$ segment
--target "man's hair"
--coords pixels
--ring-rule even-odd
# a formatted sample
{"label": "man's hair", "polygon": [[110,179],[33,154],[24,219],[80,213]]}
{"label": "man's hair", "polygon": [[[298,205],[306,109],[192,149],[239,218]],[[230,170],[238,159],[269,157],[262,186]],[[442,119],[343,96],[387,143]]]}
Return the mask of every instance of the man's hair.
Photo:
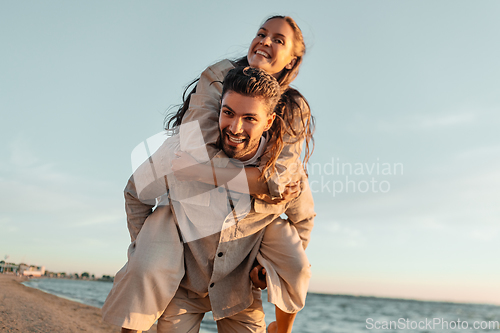
{"label": "man's hair", "polygon": [[265,103],[268,109],[267,115],[272,114],[280,98],[280,87],[278,82],[273,76],[258,68],[246,67],[241,66],[230,70],[224,79],[223,84],[221,99],[223,99],[226,93],[230,91],[240,94],[244,96],[259,98]]}

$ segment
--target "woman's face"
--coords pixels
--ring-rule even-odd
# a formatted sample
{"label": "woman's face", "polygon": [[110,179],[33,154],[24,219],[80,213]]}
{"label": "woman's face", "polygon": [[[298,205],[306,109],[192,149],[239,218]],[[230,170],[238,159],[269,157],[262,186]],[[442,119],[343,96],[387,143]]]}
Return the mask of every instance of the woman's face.
{"label": "woman's face", "polygon": [[294,31],[284,19],[279,18],[275,18],[267,21],[260,29],[251,44],[247,55],[248,61],[251,67],[259,68],[278,78],[280,72],[285,68],[291,69],[297,59],[293,54]]}

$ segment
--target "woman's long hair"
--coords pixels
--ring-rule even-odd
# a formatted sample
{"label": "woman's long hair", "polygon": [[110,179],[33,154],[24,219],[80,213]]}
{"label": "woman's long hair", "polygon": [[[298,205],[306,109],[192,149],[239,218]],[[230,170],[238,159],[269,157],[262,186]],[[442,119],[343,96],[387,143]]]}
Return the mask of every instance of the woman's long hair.
{"label": "woman's long hair", "polygon": [[[281,97],[275,110],[276,116],[274,123],[269,132],[275,141],[269,152],[270,158],[264,167],[262,172],[261,177],[267,179],[276,171],[275,164],[285,144],[292,144],[300,141],[305,140],[303,167],[306,172],[307,163],[314,149],[314,141],[313,137],[314,127],[314,118],[311,113],[308,102],[300,92],[289,86],[298,74],[306,49],[301,30],[296,23],[291,17],[275,15],[268,18],[264,22],[278,18],[285,20],[290,26],[294,32],[294,38],[293,47],[296,60],[291,69],[284,68],[277,79],[282,91]],[[187,85],[182,96],[183,102],[179,107],[176,113],[167,116],[164,123],[165,129],[170,129],[180,125],[185,114],[189,107],[191,95],[196,92],[196,84],[200,78],[197,78]],[[235,66],[249,66],[247,55],[233,61]],[[297,124],[295,117],[299,117],[300,125],[298,130],[294,124]],[[284,134],[288,134],[291,139],[284,143]]]}

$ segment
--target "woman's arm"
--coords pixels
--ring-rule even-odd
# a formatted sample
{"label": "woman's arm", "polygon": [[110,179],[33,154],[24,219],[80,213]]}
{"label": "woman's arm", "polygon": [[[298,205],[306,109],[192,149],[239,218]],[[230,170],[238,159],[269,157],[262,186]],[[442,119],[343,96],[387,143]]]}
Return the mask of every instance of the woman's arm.
{"label": "woman's arm", "polygon": [[176,153],[177,158],[172,161],[172,170],[177,179],[181,181],[197,181],[216,186],[221,186],[231,181],[231,189],[239,192],[253,195],[258,194],[268,194],[267,183],[259,178],[261,173],[259,169],[255,167],[248,167],[244,168],[246,175],[246,180],[242,177],[236,177],[242,172],[242,168],[229,166],[225,168],[213,167],[212,164],[199,164],[190,154],[180,151]]}
{"label": "woman's arm", "polygon": [[[194,121],[198,121],[206,147],[209,159],[211,159],[221,150],[218,146],[219,132],[219,121],[220,103],[222,91],[222,83],[227,73],[234,68],[233,64],[228,60],[223,60],[204,70],[201,75],[196,85],[196,89],[195,93],[191,94],[188,108],[182,119],[182,124]],[[192,155],[196,157],[196,152],[186,150]]]}
{"label": "woman's arm", "polygon": [[297,230],[298,234],[302,241],[302,244],[305,250],[309,244],[311,232],[312,231],[316,214],[314,210],[314,202],[307,177],[302,178],[302,190],[299,196],[289,204],[285,212],[289,221],[294,225]]}
{"label": "woman's arm", "polygon": [[[189,106],[182,120],[182,124],[198,120],[209,158],[212,159],[220,150],[218,145],[219,133],[219,123],[220,101],[222,90],[222,82],[226,74],[234,67],[229,60],[224,60],[207,68],[201,75],[196,87],[196,92],[191,95]],[[240,184],[239,188],[248,188],[247,192],[253,195],[269,195],[269,191],[265,180],[259,178],[261,174],[260,170],[255,167],[245,167],[248,184]],[[202,165],[189,176],[188,172],[183,173],[178,171],[185,167],[185,163],[179,163],[180,167],[175,172],[176,177],[180,180],[195,180],[214,185],[214,173],[210,164]],[[235,178],[239,173],[240,169],[229,170],[225,168],[216,168],[215,174],[218,183],[223,184]],[[187,150],[188,153],[196,157],[196,152]]]}
{"label": "woman's arm", "polygon": [[[221,151],[218,145],[219,133],[219,126],[218,121],[220,109],[220,99],[222,91],[222,82],[228,71],[234,67],[229,60],[224,60],[207,68],[201,75],[196,87],[196,92],[191,94],[189,106],[183,118],[182,123],[198,120],[204,141],[209,160]],[[283,203],[296,197],[290,195],[290,189],[287,190],[287,185],[292,185],[300,179],[299,169],[301,169],[300,156],[302,149],[303,139],[298,140],[286,132],[283,139],[285,144],[276,163],[276,171],[272,176],[268,170],[266,179],[260,177],[269,157],[263,156],[259,167],[245,167],[248,184],[241,184],[241,188],[248,188],[247,192],[271,203]],[[197,178],[187,178],[183,180],[198,180],[202,182],[215,185],[214,174],[218,183],[226,183],[237,175],[240,171],[223,169],[213,171],[211,166],[207,164],[205,169],[198,169],[195,174]],[[299,107],[290,112],[294,112],[292,127],[300,133],[310,114],[309,109],[302,99],[297,100]],[[201,155],[195,150],[184,149],[190,154],[196,158]],[[182,181],[182,176],[176,170],[176,176]],[[183,175],[188,177],[187,173]]]}
{"label": "woman's arm", "polygon": [[259,178],[262,172],[256,167],[244,167],[246,177],[237,177],[243,169],[235,167],[218,168],[211,165],[200,164],[188,153],[179,151],[176,154],[178,158],[172,161],[172,170],[177,179],[181,181],[197,181],[216,186],[222,186],[231,181],[231,190],[252,195],[271,204],[283,204],[296,198],[300,193],[300,181],[292,182],[287,185],[282,194],[282,198],[273,200],[269,196],[267,182]]}

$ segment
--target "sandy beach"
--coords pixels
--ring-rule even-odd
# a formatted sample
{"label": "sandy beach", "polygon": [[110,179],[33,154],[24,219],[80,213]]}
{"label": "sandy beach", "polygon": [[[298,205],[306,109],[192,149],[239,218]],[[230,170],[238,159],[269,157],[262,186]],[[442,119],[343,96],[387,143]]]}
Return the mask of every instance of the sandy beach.
{"label": "sandy beach", "polygon": [[[111,332],[120,332],[120,328],[107,324],[102,321],[101,312],[99,308],[86,305],[55,296],[36,289],[27,287],[20,283],[27,279],[13,276],[0,274],[0,332],[6,333],[9,332],[56,332],[60,333],[69,332],[94,332],[98,333]],[[148,332],[156,332],[155,326]]]}

